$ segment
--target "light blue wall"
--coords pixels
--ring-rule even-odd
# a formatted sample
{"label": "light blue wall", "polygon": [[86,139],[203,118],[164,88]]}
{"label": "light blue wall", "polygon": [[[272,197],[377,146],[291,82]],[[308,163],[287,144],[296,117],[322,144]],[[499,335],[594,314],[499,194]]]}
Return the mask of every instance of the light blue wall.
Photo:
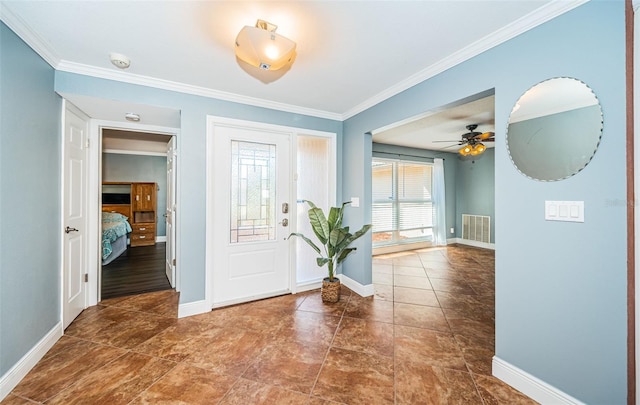
{"label": "light blue wall", "polygon": [[[347,120],[344,126],[344,174],[343,191],[344,195],[365,194],[370,186],[370,137],[367,132],[486,90],[495,89],[496,144],[495,153],[496,324],[496,356],[583,402],[595,404],[626,404],[626,272],[625,103],[625,30],[624,1],[592,1],[409,89]],[[515,169],[508,157],[504,140],[508,117],[517,99],[535,83],[557,76],[576,77],[590,85],[601,102],[604,113],[604,131],[600,147],[590,164],[576,176],[559,182],[539,182],[526,178]],[[585,202],[585,222],[579,224],[544,221],[544,200],[581,200]],[[366,282],[370,280],[370,268],[363,270],[364,262],[345,262],[344,272]],[[357,212],[349,212],[346,221],[367,224],[371,219],[371,206],[366,204]]]}
{"label": "light blue wall", "polygon": [[[205,246],[205,232],[206,150],[206,116],[211,115],[338,133],[338,155],[338,190],[342,187],[341,181],[342,177],[342,122],[255,107],[219,100],[80,75],[61,71],[56,71],[55,91],[171,108],[181,110],[181,129],[177,139],[179,155],[177,209],[177,230],[181,238],[177,241],[180,251],[178,261],[181,290],[180,303],[196,302],[205,299],[205,258],[207,253],[212,254],[211,247]],[[341,201],[342,195],[338,191],[337,199]]]}
{"label": "light blue wall", "polygon": [[158,156],[136,155],[125,154],[105,153],[102,157],[102,169],[103,181],[136,182],[154,182],[158,184],[157,199],[157,221],[156,236],[166,236],[166,224],[164,214],[166,211],[166,197],[167,161],[166,157]]}
{"label": "light blue wall", "polygon": [[[457,154],[442,152],[392,145],[377,143],[373,143],[372,150],[375,157],[409,160],[428,161],[432,162],[434,157],[443,158],[444,160],[446,219],[446,235],[448,239],[456,236],[449,233],[449,229],[456,226],[456,208],[457,182],[456,178],[457,174],[458,159]],[[425,159],[415,158],[416,156],[427,158]]]}
{"label": "light blue wall", "polygon": [[462,214],[482,215],[491,217],[490,240],[491,243],[495,243],[495,155],[494,148],[489,148],[479,157],[468,157],[461,159],[456,157],[457,169],[457,176],[455,180],[456,194],[456,216],[455,221],[456,233],[455,237],[462,238]]}
{"label": "light blue wall", "polygon": [[[343,193],[345,200],[349,200],[353,197],[358,197],[361,203],[359,207],[347,206],[344,213],[344,224],[350,226],[351,229],[358,229],[364,224],[371,224],[372,169],[371,171],[372,141],[370,130],[378,127],[374,127],[361,132],[359,136],[343,137],[343,149],[344,153],[343,168]],[[341,265],[341,272],[350,278],[364,285],[370,285],[372,281],[371,264],[372,246],[371,231],[350,244],[357,249],[355,253],[350,255]],[[354,132],[349,127],[349,122],[345,122],[344,133]]]}
{"label": "light blue wall", "polygon": [[0,137],[0,376],[2,376],[60,321],[60,271],[62,227],[60,220],[61,182],[60,178],[61,146],[60,122],[61,102],[54,92],[54,70],[2,23],[0,24]]}

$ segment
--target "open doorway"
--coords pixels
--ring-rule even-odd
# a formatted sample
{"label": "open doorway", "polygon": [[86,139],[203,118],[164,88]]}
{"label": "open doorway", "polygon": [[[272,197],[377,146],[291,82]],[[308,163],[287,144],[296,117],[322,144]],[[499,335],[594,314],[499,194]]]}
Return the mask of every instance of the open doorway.
{"label": "open doorway", "polygon": [[[383,254],[432,246],[437,232],[447,244],[456,243],[492,249],[494,245],[493,223],[495,215],[494,192],[494,165],[495,97],[492,89],[437,109],[372,131],[372,170],[373,254]],[[442,159],[444,188],[436,187],[435,159]],[[437,221],[437,213],[445,213],[444,220]]]}
{"label": "open doorway", "polygon": [[102,255],[100,286],[101,299],[106,299],[174,288],[173,261],[175,257],[171,249],[175,244],[171,235],[173,223],[175,158],[174,151],[174,136],[160,133],[140,132],[118,129],[102,128],[101,181],[101,239]]}
{"label": "open doorway", "polygon": [[[102,195],[102,130],[107,129],[127,131],[137,134],[144,133],[168,135],[174,140],[172,154],[174,187],[173,196],[179,196],[179,188],[176,161],[178,157],[181,119],[180,110],[143,104],[138,104],[115,100],[68,93],[59,93],[65,101],[65,105],[78,111],[83,116],[88,135],[82,142],[83,149],[86,150],[87,160],[79,172],[87,178],[82,195],[86,195],[86,203],[81,207],[86,216],[86,232],[87,242],[83,251],[85,255],[82,278],[79,282],[86,286],[82,301],[82,308],[95,305],[100,301],[102,252],[100,239],[101,229]],[[173,201],[171,218],[173,234],[171,269],[167,273],[172,275],[176,291],[180,290],[179,215],[175,216],[177,203]],[[129,115],[135,110],[139,122],[130,122]],[[63,269],[62,279],[68,276],[67,271]],[[165,218],[161,211],[158,217]],[[74,256],[73,260],[81,260]]]}

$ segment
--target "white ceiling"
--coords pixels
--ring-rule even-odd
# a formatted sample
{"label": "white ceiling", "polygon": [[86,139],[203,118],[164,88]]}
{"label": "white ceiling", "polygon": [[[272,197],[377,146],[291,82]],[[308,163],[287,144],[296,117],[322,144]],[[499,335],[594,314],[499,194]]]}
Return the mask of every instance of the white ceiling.
{"label": "white ceiling", "polygon": [[[495,97],[492,95],[453,106],[446,106],[440,110],[428,112],[423,114],[372,132],[372,138],[374,142],[424,149],[454,152],[461,148],[458,144],[463,134],[470,131],[465,126],[473,124],[479,125],[475,131],[482,132],[495,132],[495,118],[494,109]],[[482,142],[489,148],[495,147],[493,142]]]}
{"label": "white ceiling", "polygon": [[[332,119],[345,119],[399,92],[579,5],[586,0],[344,1],[77,1],[58,0],[38,1],[2,1],[0,5],[0,18],[56,69],[190,93]],[[258,17],[278,25],[277,32],[297,42],[297,55],[291,68],[273,72],[261,71],[236,60],[234,53],[234,38],[243,25],[254,25]],[[110,52],[122,53],[131,59],[131,67],[123,72],[109,62]],[[456,132],[464,133],[466,123],[456,123]]]}

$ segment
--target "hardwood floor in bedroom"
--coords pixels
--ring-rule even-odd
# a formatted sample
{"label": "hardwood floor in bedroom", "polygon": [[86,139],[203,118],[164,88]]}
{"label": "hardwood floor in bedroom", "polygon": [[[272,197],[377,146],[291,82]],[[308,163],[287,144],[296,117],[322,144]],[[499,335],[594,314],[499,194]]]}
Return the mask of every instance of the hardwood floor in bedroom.
{"label": "hardwood floor in bedroom", "polygon": [[102,277],[101,300],[137,294],[172,289],[165,274],[165,255],[166,243],[157,243],[153,246],[141,246],[127,249],[122,255],[108,265],[102,267]]}

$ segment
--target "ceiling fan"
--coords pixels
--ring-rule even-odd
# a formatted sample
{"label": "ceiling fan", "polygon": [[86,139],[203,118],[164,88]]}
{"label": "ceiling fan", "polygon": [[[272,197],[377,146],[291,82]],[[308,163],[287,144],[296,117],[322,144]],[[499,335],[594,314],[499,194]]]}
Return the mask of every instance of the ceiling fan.
{"label": "ceiling fan", "polygon": [[463,156],[473,155],[473,156],[482,154],[487,149],[483,142],[495,142],[495,136],[494,132],[481,132],[475,131],[478,126],[477,124],[471,124],[466,126],[466,128],[469,132],[462,134],[460,140],[456,141],[433,141],[436,142],[457,142],[457,146],[465,145],[457,151]]}

